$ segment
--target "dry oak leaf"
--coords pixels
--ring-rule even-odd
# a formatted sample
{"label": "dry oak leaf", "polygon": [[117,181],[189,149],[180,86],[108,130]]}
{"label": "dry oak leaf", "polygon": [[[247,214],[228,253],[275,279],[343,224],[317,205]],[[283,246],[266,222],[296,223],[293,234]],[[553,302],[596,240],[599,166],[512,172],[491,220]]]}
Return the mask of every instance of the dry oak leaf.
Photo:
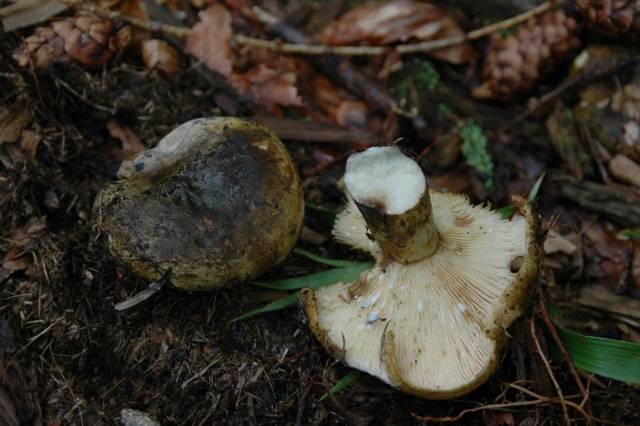
{"label": "dry oak leaf", "polygon": [[16,108],[13,110],[6,108],[0,108],[0,144],[6,142],[10,143],[18,141],[24,128],[28,125],[31,120],[31,116],[29,112],[26,108]]}
{"label": "dry oak leaf", "polygon": [[290,71],[273,69],[264,64],[259,64],[243,74],[234,74],[231,78],[231,84],[240,94],[250,97],[252,100],[269,108],[275,105],[290,106],[302,106],[303,102],[298,92],[296,85],[296,72]]}
{"label": "dry oak leaf", "polygon": [[[433,4],[409,0],[396,0],[389,2],[366,3],[353,9],[328,25],[316,36],[317,40],[327,45],[346,45],[360,43],[367,43],[377,45],[408,42],[410,40],[432,40],[464,35],[464,31],[441,9]],[[461,64],[467,62],[472,56],[472,47],[466,43],[428,53],[435,58],[455,64]]]}
{"label": "dry oak leaf", "polygon": [[223,6],[219,4],[214,4],[204,11],[199,12],[200,21],[193,27],[191,35],[187,38],[185,51],[203,62],[211,69],[217,72],[226,78],[230,78],[232,71],[232,54],[230,46],[230,42],[232,37],[231,16],[230,12]]}
{"label": "dry oak leaf", "polygon": [[145,147],[140,138],[130,127],[121,125],[116,120],[109,120],[106,124],[107,130],[112,137],[121,141],[122,145],[122,153],[125,158],[133,154],[136,154],[145,149]]}
{"label": "dry oak leaf", "polygon": [[170,77],[175,75],[180,71],[181,63],[180,55],[176,49],[166,42],[158,39],[150,39],[142,42],[141,47],[141,53],[145,66],[150,69],[156,69],[161,72]]}

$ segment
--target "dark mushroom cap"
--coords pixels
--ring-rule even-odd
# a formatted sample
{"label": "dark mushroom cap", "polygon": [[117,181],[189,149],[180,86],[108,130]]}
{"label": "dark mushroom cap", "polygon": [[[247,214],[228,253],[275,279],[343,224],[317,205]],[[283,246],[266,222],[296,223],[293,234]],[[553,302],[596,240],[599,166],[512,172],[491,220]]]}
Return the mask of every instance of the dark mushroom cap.
{"label": "dark mushroom cap", "polygon": [[304,208],[303,195],[297,171],[285,147],[271,131],[260,125],[235,118],[218,118],[195,119],[180,126],[169,134],[154,148],[141,153],[135,159],[124,162],[118,174],[123,180],[110,185],[99,194],[95,205],[99,229],[107,234],[109,249],[113,255],[130,265],[135,273],[155,281],[171,268],[170,280],[177,287],[191,290],[206,289],[230,285],[250,279],[266,271],[282,260],[295,244],[301,227]]}

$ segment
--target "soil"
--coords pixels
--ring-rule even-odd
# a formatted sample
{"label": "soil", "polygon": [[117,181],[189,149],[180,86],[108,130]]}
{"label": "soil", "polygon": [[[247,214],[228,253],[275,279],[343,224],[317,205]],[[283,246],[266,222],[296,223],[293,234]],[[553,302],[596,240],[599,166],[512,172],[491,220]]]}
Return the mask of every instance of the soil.
{"label": "soil", "polygon": [[[122,408],[142,410],[165,424],[278,424],[419,424],[412,415],[455,416],[463,409],[499,402],[518,400],[518,392],[505,384],[524,383],[541,395],[555,395],[555,390],[528,335],[529,318],[535,315],[535,306],[509,330],[513,336],[497,373],[475,392],[453,401],[426,401],[403,394],[366,375],[335,396],[320,400],[328,388],[350,371],[325,353],[308,330],[303,313],[296,307],[230,323],[232,318],[284,295],[246,285],[212,292],[187,293],[167,287],[145,302],[120,313],[113,306],[146,288],[149,283],[135,276],[105,252],[104,238],[95,229],[91,210],[97,191],[115,179],[115,171],[126,153],[121,142],[110,135],[105,125],[110,119],[134,130],[146,146],[151,146],[177,125],[196,117],[222,115],[249,116],[255,107],[237,99],[223,80],[201,66],[191,66],[171,81],[118,59],[108,67],[93,70],[62,62],[38,72],[16,66],[10,58],[24,33],[0,34],[0,106],[20,106],[31,113],[29,128],[40,137],[34,156],[9,144],[0,144],[0,253],[8,252],[17,236],[27,240],[22,249],[23,268],[0,268],[0,408],[5,401],[14,406],[20,424],[118,424]],[[588,408],[594,417],[616,425],[639,424],[640,390],[618,382],[600,378],[591,381]],[[538,404],[468,414],[455,424],[524,425],[562,423],[562,410],[559,404]],[[303,180],[308,202],[335,211],[343,200],[336,184],[345,164],[340,161]],[[305,226],[323,239],[303,239],[300,246],[330,257],[356,260],[358,255],[330,241],[331,222],[316,210],[308,209]],[[502,163],[518,157],[536,162],[538,168],[549,171],[561,166],[538,146],[521,142],[499,145],[497,175],[508,176]],[[263,279],[304,274],[324,268],[300,256],[292,255]],[[313,144],[289,139],[286,144],[303,171],[315,166]],[[579,392],[561,358],[551,358],[555,374],[566,398]],[[540,198],[540,211],[548,219],[563,202],[551,195]],[[503,178],[493,197],[496,204],[506,204],[506,184],[518,180]],[[551,342],[539,321],[540,338],[551,355]],[[600,326],[601,335],[620,337],[614,326]],[[558,291],[558,302],[571,303],[571,292]],[[475,199],[482,198],[482,192],[475,192],[473,184],[464,188]],[[571,418],[584,425],[585,419],[569,407]],[[527,188],[532,179],[515,184]]]}

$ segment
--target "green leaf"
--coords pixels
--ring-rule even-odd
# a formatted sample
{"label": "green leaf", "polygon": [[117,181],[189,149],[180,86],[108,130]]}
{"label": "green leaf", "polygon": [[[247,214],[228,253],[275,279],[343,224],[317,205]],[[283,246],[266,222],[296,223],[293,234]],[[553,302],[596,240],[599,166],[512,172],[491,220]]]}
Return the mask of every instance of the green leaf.
{"label": "green leaf", "polygon": [[627,341],[582,335],[578,333],[558,327],[558,333],[572,361],[577,368],[609,378],[629,383],[640,384],[640,344]]}
{"label": "green leaf", "polygon": [[620,238],[627,239],[640,240],[640,228],[634,228],[636,229],[632,229],[621,231],[619,234]]}
{"label": "green leaf", "polygon": [[496,209],[496,212],[500,215],[502,219],[509,219],[513,216],[515,209],[513,205],[508,205],[503,207]]}
{"label": "green leaf", "polygon": [[328,393],[325,393],[320,399],[321,402],[330,395],[334,395],[344,390],[360,377],[363,373],[357,370],[353,370],[343,377],[333,386],[331,388]]}
{"label": "green leaf", "polygon": [[[535,182],[529,192],[528,197],[528,201],[534,201],[538,194],[545,176],[544,171]],[[496,212],[501,215],[501,219],[509,219],[514,215],[515,209],[513,205],[508,205],[497,209],[496,208]]]}
{"label": "green leaf", "polygon": [[278,299],[260,308],[255,309],[247,312],[229,321],[230,323],[250,318],[259,314],[281,310],[297,304],[298,292],[296,292],[291,294],[280,299]]}
{"label": "green leaf", "polygon": [[[345,268],[338,268],[307,275],[305,276],[275,281],[268,283],[251,283],[251,284],[262,287],[281,290],[298,290],[302,288],[311,288],[316,289],[339,282],[350,282],[355,280],[361,272],[372,267],[374,262],[347,262],[352,266]],[[254,309],[243,314],[229,321],[234,322],[250,318],[259,314],[285,309],[296,304],[299,293],[299,290],[280,299],[274,301],[260,308]]]}
{"label": "green leaf", "polygon": [[333,222],[335,221],[338,212],[324,207],[307,202],[306,201],[305,205],[309,210],[314,211],[325,217],[328,221]]}
{"label": "green leaf", "polygon": [[528,201],[533,202],[537,196],[541,187],[541,185],[545,177],[546,173],[544,171],[535,182],[530,191],[528,195]]}
{"label": "green leaf", "polygon": [[[573,363],[577,368],[612,379],[629,383],[640,384],[640,344],[628,341],[588,336],[564,328],[557,322],[562,320],[562,314],[559,308],[547,299],[546,303],[551,317],[556,327],[559,336]],[[556,355],[560,356],[558,350]]]}
{"label": "green leaf", "polygon": [[263,283],[259,282],[252,282],[251,284],[260,287],[281,290],[295,290],[308,287],[316,289],[339,282],[350,282],[355,280],[361,272],[374,266],[372,262],[359,262],[356,266],[352,266],[347,268],[338,268],[311,274],[299,277],[295,277]]}
{"label": "green leaf", "polygon": [[340,268],[347,267],[357,266],[360,262],[349,261],[337,259],[332,259],[323,257],[312,253],[303,249],[295,248],[294,252],[310,259],[318,263],[336,267]]}

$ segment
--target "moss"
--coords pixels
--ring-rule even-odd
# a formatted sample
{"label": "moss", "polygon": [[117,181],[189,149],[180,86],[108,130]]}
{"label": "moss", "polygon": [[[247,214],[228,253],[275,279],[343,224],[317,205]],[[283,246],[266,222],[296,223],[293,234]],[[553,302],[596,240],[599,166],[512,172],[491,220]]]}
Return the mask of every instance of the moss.
{"label": "moss", "polygon": [[461,149],[467,164],[483,177],[483,182],[486,189],[490,190],[494,188],[493,173],[494,165],[490,154],[487,149],[487,139],[482,130],[473,120],[467,120],[459,125],[459,131],[463,139]]}

